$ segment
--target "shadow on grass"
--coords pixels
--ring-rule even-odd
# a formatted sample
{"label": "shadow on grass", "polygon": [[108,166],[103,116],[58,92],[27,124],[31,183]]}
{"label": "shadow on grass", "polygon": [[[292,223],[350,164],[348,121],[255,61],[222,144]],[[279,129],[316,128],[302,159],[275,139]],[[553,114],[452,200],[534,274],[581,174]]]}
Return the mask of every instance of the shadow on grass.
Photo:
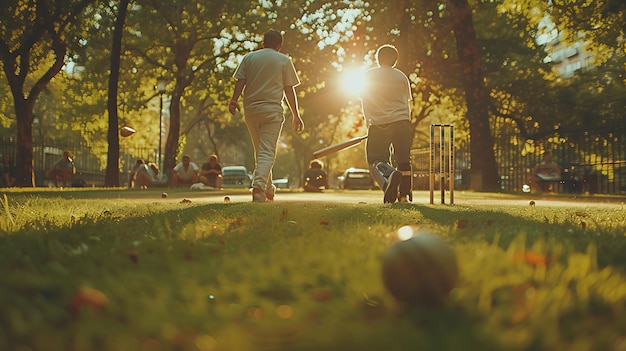
{"label": "shadow on grass", "polygon": [[548,241],[553,240],[570,247],[579,252],[584,252],[590,244],[596,245],[598,252],[598,263],[601,267],[609,264],[618,266],[626,267],[626,257],[622,254],[626,249],[626,239],[623,228],[618,227],[610,228],[603,228],[600,219],[596,220],[594,228],[590,228],[593,220],[583,217],[579,211],[550,212],[546,213],[529,208],[520,210],[530,212],[525,216],[516,216],[499,210],[494,206],[494,210],[482,210],[471,208],[462,208],[446,206],[437,207],[421,205],[409,205],[414,209],[421,213],[427,222],[450,228],[450,238],[455,242],[464,242],[481,240],[492,244],[497,237],[499,247],[506,248],[521,234],[525,234],[527,247],[540,240]]}

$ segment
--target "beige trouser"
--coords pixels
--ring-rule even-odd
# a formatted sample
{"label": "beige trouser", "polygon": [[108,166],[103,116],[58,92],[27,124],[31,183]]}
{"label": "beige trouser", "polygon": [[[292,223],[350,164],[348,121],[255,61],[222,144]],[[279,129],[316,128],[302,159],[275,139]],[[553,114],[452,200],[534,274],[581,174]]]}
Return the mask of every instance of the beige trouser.
{"label": "beige trouser", "polygon": [[255,152],[255,168],[252,186],[263,190],[267,194],[274,194],[275,190],[272,184],[272,169],[275,163],[277,144],[281,133],[285,118],[282,112],[261,113],[255,113],[245,112],[245,119]]}

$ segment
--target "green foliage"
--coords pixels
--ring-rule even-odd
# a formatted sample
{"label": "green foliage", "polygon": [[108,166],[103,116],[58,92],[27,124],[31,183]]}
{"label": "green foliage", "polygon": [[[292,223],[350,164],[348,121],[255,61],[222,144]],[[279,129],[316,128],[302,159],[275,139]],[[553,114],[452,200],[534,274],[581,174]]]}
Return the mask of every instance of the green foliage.
{"label": "green foliage", "polygon": [[[435,350],[607,350],[619,343],[626,329],[623,313],[626,294],[623,226],[626,218],[623,206],[551,207],[508,206],[492,205],[439,206],[278,202],[268,204],[203,202],[204,193],[186,204],[173,199],[190,194],[171,190],[168,200],[160,200],[159,191],[97,190],[24,192],[16,190],[8,192],[0,212],[0,272],[4,278],[0,288],[0,349],[93,350],[252,350],[260,348],[280,350],[411,350],[418,349]],[[453,246],[460,264],[461,278],[446,308],[403,311],[384,290],[380,274],[380,256],[395,239],[395,231],[404,224],[415,224],[444,238]]]}
{"label": "green foliage", "polygon": [[[454,123],[460,140],[469,140],[458,61],[446,2],[438,1],[287,1],[147,1],[135,1],[129,9],[124,36],[118,99],[120,124],[134,127],[138,131],[132,138],[122,139],[122,146],[155,147],[158,134],[158,94],[155,89],[156,77],[165,76],[168,80],[165,102],[165,116],[168,121],[170,100],[180,115],[180,130],[194,123],[184,150],[178,152],[201,156],[216,152],[227,155],[244,153],[249,169],[253,163],[252,153],[242,120],[231,118],[225,104],[232,94],[232,73],[242,55],[257,48],[264,30],[273,27],[285,32],[285,44],[282,51],[292,57],[303,82],[297,89],[306,129],[299,136],[286,129],[282,140],[295,155],[280,173],[301,173],[313,151],[322,143],[328,145],[362,133],[364,128],[357,101],[343,91],[339,83],[341,70],[351,66],[372,65],[372,52],[382,43],[393,43],[400,49],[399,66],[411,79],[414,96],[412,108],[417,148],[430,122]],[[538,126],[547,131],[555,127],[588,127],[599,121],[607,125],[619,124],[623,120],[624,60],[624,42],[617,39],[624,31],[624,12],[618,0],[554,2],[551,8],[544,0],[471,0],[470,3],[492,105],[489,113],[503,117],[525,137],[525,130]],[[39,118],[33,135],[66,140],[85,139],[101,156],[106,148],[106,105],[111,37],[117,2],[69,1],[58,3],[59,12],[77,4],[88,5],[76,17],[77,21],[64,32],[68,51],[64,58],[67,65],[48,85],[34,104],[34,114]],[[565,82],[558,79],[544,61],[544,47],[535,40],[540,33],[539,23],[548,16],[567,41],[576,40],[576,33],[583,33],[588,41],[587,49],[594,53],[596,69]],[[10,0],[0,11],[1,38],[11,48],[16,46],[29,28],[37,1]],[[32,49],[30,76],[25,83],[24,96],[51,64],[49,42],[43,40]],[[7,81],[0,80],[0,135],[15,135],[15,111]],[[342,153],[327,161],[341,167],[359,162],[354,153]]]}

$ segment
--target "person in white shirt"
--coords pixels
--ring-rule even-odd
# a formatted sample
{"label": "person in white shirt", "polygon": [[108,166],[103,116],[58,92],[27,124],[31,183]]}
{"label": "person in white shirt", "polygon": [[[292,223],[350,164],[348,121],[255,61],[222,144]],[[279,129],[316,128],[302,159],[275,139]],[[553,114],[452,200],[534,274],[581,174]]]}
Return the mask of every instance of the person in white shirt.
{"label": "person in white shirt", "polygon": [[186,155],[182,157],[182,162],[179,163],[173,168],[171,180],[171,185],[176,188],[179,185],[189,185],[197,183],[198,181],[199,168],[196,163],[192,162],[190,156]]}
{"label": "person in white shirt", "polygon": [[267,200],[273,200],[276,188],[272,183],[272,171],[275,161],[277,145],[285,119],[282,102],[285,98],[292,114],[292,128],[298,132],[302,132],[304,124],[298,110],[298,103],[294,87],[301,84],[291,58],[279,52],[282,46],[283,38],[281,33],[272,29],[265,33],[261,49],[249,53],[243,57],[234,74],[236,80],[233,96],[229,106],[229,111],[232,115],[241,110],[237,100],[243,94],[244,117],[255,150],[255,167],[252,185],[252,196],[254,202],[263,202]]}
{"label": "person in white shirt", "polygon": [[410,154],[413,132],[409,103],[412,99],[410,83],[406,75],[395,67],[399,56],[396,47],[389,45],[384,45],[378,48],[376,57],[379,66],[365,71],[365,87],[360,96],[365,121],[368,128],[368,137],[366,145],[366,155],[371,173],[384,191],[384,203],[393,203],[397,200],[403,202],[412,201],[412,178]]}

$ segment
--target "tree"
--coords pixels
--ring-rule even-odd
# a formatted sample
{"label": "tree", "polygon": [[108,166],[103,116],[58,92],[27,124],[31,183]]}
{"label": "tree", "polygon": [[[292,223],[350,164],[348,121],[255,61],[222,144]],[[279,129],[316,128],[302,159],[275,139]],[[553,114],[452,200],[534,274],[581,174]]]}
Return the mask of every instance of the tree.
{"label": "tree", "polygon": [[[171,1],[151,0],[139,1],[142,8],[130,17],[140,34],[135,33],[130,42],[133,52],[139,56],[144,64],[149,64],[147,68],[156,82],[156,77],[168,75],[172,80],[167,90],[170,97],[169,122],[166,139],[163,166],[163,170],[170,170],[175,166],[178,153],[182,111],[185,102],[186,90],[192,85],[199,74],[213,69],[216,65],[216,57],[222,55],[216,52],[215,41],[221,39],[224,27],[230,24],[227,13],[240,14],[245,2],[231,3],[221,0],[199,3],[182,0]],[[134,66],[139,70],[147,70],[143,67]]]}
{"label": "tree", "polygon": [[[57,1],[53,3],[41,0],[26,1],[18,0],[10,0],[0,8],[0,20],[3,24],[0,28],[0,56],[2,60],[2,66],[13,96],[17,124],[16,177],[16,184],[20,186],[34,186],[33,153],[33,110],[38,98],[52,78],[58,74],[63,67],[68,48],[76,44],[72,35],[73,26],[77,24],[78,16],[93,0]],[[39,77],[30,76],[35,70],[43,67],[49,65]]]}
{"label": "tree", "polygon": [[499,189],[499,179],[493,147],[493,139],[489,125],[489,98],[485,87],[479,48],[472,20],[472,10],[467,0],[448,0],[448,2],[454,35],[456,40],[457,54],[463,72],[462,79],[467,107],[467,116],[470,127],[470,151],[472,158],[471,170],[472,188],[479,191],[495,191]]}
{"label": "tree", "polygon": [[108,121],[108,131],[107,138],[108,142],[107,165],[105,179],[105,186],[111,187],[120,185],[119,172],[119,155],[118,110],[117,97],[122,45],[122,40],[124,24],[128,7],[130,0],[119,0],[118,11],[114,29],[112,46],[111,51],[111,58],[107,108],[109,116]]}

